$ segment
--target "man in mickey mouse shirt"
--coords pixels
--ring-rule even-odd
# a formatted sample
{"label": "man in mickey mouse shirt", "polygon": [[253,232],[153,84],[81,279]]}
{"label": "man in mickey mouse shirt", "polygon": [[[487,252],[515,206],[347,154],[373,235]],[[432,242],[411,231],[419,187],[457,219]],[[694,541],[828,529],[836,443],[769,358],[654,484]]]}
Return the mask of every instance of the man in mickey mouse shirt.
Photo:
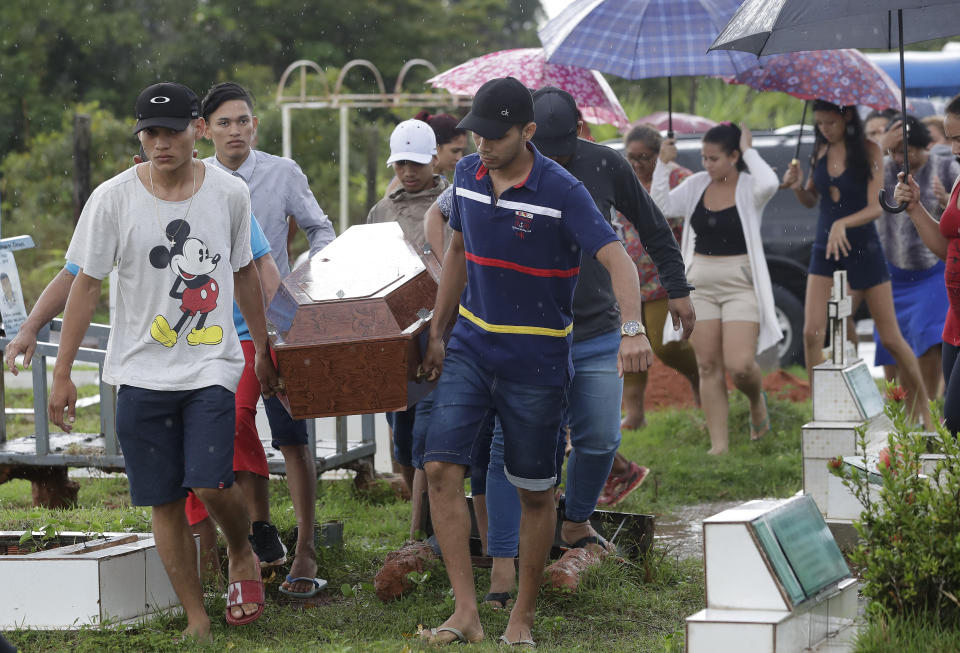
{"label": "man in mickey mouse shirt", "polygon": [[104,365],[103,381],[118,386],[117,435],[123,451],[133,505],[152,505],[153,530],[159,554],[188,619],[185,633],[208,641],[211,624],[204,608],[194,541],[183,512],[187,490],[192,489],[204,502],[226,536],[230,578],[226,619],[231,626],[249,623],[262,615],[264,600],[258,562],[247,538],[249,522],[242,494],[233,483],[234,393],[243,369],[243,354],[232,322],[232,299],[245,316],[256,347],[255,369],[265,396],[283,389],[269,353],[260,285],[250,248],[250,198],[244,182],[193,159],[194,142],[204,129],[197,96],[186,86],[166,82],[146,88],[136,100],[136,132],[150,161],[125,171],[98,186],[85,206],[65,258],[81,266],[68,298],[48,409],[51,422],[69,432],[75,417],[76,388],[70,379],[71,367],[100,295],[101,283],[116,263],[118,268],[117,311]]}

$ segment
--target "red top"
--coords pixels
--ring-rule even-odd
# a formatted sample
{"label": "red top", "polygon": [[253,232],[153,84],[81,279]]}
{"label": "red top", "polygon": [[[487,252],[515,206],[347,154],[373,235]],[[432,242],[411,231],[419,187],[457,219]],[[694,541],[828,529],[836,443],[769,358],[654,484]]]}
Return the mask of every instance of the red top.
{"label": "red top", "polygon": [[945,267],[945,283],[948,295],[950,309],[947,314],[942,336],[943,341],[954,346],[960,346],[960,210],[957,206],[960,184],[956,184],[947,207],[943,213],[939,224],[940,232],[948,240]]}

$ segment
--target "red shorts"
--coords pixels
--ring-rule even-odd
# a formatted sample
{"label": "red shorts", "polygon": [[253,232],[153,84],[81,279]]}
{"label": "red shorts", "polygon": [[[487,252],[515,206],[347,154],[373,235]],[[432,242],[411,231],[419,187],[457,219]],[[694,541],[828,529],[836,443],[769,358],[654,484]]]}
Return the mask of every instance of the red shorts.
{"label": "red shorts", "polygon": [[[234,441],[234,450],[233,467],[234,471],[248,471],[265,478],[269,476],[269,472],[265,452],[256,428],[256,408],[260,395],[260,384],[254,371],[255,348],[252,341],[242,339],[241,344],[244,355],[244,369],[235,396],[236,422]],[[206,519],[208,514],[202,502],[192,492],[187,496],[186,511],[189,524],[194,525]]]}

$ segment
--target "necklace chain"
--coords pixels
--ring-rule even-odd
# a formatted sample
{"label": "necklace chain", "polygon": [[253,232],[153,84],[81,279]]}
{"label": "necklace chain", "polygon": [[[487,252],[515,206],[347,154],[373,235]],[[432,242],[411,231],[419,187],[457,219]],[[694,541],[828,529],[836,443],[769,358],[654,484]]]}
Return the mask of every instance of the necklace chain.
{"label": "necklace chain", "polygon": [[185,213],[172,237],[167,234],[160,215],[159,202],[152,174],[153,163],[148,161],[148,174],[155,206],[156,220],[158,225],[166,240],[173,246],[176,241],[176,237],[185,222],[191,210],[193,200],[196,194],[196,190],[197,176],[195,163],[191,160],[191,165],[193,173],[193,190]]}

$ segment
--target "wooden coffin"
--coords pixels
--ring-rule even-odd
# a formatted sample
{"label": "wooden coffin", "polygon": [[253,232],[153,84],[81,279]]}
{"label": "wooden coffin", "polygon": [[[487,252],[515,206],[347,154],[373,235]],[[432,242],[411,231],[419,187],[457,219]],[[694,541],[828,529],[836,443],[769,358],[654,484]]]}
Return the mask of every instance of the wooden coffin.
{"label": "wooden coffin", "polygon": [[404,410],[428,394],[436,385],[417,381],[417,372],[427,340],[440,270],[432,254],[420,254],[405,240],[397,222],[353,226],[290,275],[282,283],[267,312],[268,330],[287,393],[281,398],[295,419]]}

